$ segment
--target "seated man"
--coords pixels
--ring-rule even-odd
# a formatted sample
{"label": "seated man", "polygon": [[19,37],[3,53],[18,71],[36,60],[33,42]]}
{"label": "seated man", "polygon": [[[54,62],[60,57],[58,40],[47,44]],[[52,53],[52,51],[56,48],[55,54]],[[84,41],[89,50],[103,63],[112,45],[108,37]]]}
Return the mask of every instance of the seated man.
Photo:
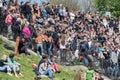
{"label": "seated man", "polygon": [[48,62],[48,58],[47,57],[43,59],[43,63],[41,65],[40,63],[39,70],[40,74],[43,75],[48,75],[51,80],[53,80],[53,73],[52,69],[49,64]]}
{"label": "seated man", "polygon": [[39,71],[39,67],[44,61],[44,59],[48,57],[47,55],[43,55],[41,60],[39,62],[38,67],[36,64],[32,64],[32,66],[34,70],[32,71],[34,71],[36,75],[40,75]]}
{"label": "seated man", "polygon": [[23,77],[23,76],[20,72],[20,64],[16,62],[13,58],[14,58],[14,54],[10,54],[9,57],[8,59],[7,57],[7,62],[11,65],[11,69],[12,69],[16,77]]}
{"label": "seated man", "polygon": [[11,71],[11,69],[9,63],[7,63],[7,55],[3,55],[1,60],[0,61],[0,71],[2,72],[6,72],[7,70],[7,74],[11,76],[12,76]]}
{"label": "seated man", "polygon": [[46,55],[43,55],[41,60],[39,62],[38,67],[43,63],[45,58],[48,58],[48,55],[44,54]]}
{"label": "seated man", "polygon": [[53,72],[51,67],[48,62],[48,56],[44,55],[40,61],[38,67],[36,64],[32,64],[33,69],[34,68],[33,72],[34,71],[36,75],[48,75],[51,80],[53,80]]}

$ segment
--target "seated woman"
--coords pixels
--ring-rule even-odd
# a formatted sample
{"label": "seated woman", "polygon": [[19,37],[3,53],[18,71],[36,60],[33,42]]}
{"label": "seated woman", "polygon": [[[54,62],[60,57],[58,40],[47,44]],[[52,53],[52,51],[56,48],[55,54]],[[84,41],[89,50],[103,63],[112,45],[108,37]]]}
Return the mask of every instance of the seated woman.
{"label": "seated woman", "polygon": [[53,73],[52,69],[48,63],[48,58],[47,57],[43,59],[43,63],[40,64],[39,69],[39,73],[42,75],[48,75],[51,80],[53,80]]}
{"label": "seated woman", "polygon": [[0,61],[0,71],[2,72],[6,72],[7,70],[7,74],[11,76],[12,76],[11,71],[10,65],[11,64],[7,63],[7,55],[3,55]]}
{"label": "seated woman", "polygon": [[60,73],[59,69],[58,71],[58,66],[55,62],[54,60],[54,56],[52,55],[51,55],[49,60],[48,61],[52,68],[55,73]]}
{"label": "seated woman", "polygon": [[27,50],[27,43],[26,43],[24,38],[22,38],[19,43],[18,49],[19,53],[25,53],[25,55],[30,55],[30,54]]}
{"label": "seated woman", "polygon": [[16,62],[13,58],[14,58],[14,54],[10,54],[9,57],[8,59],[7,57],[7,62],[11,65],[11,69],[12,69],[16,77],[23,77],[23,76],[20,72],[20,64]]}

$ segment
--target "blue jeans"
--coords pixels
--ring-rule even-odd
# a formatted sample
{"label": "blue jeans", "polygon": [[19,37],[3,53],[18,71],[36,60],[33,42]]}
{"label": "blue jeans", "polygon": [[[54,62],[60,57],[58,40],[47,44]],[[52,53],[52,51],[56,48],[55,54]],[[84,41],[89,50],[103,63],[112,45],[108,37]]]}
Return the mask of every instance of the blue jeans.
{"label": "blue jeans", "polygon": [[48,49],[48,57],[49,55],[49,58],[52,53],[52,43],[51,43],[49,48]]}
{"label": "blue jeans", "polygon": [[119,74],[119,68],[118,64],[115,64],[111,72],[111,76],[117,78],[117,77]]}
{"label": "blue jeans", "polygon": [[32,38],[31,37],[29,38],[25,38],[26,43],[27,41],[26,48],[28,48],[32,46]]}
{"label": "blue jeans", "polygon": [[12,68],[12,70],[16,71],[20,71],[20,66],[15,64],[13,64],[11,68]]}
{"label": "blue jeans", "polygon": [[66,62],[67,61],[66,58],[67,54],[66,56],[66,49],[60,49],[60,56],[61,62]]}
{"label": "blue jeans", "polygon": [[[43,50],[43,44],[42,43],[38,43],[37,46],[37,55],[44,55]],[[40,47],[41,51],[40,53],[39,49]]]}
{"label": "blue jeans", "polygon": [[24,51],[25,55],[29,55],[29,53],[27,49],[27,46],[23,46],[20,50],[21,53],[23,53]]}
{"label": "blue jeans", "polygon": [[89,62],[87,58],[85,57],[84,56],[83,61],[86,67],[87,66],[89,65]]}
{"label": "blue jeans", "polygon": [[42,11],[42,13],[44,17],[44,19],[47,19],[49,16],[44,8]]}
{"label": "blue jeans", "polygon": [[43,74],[44,75],[48,75],[50,79],[53,79],[53,72],[51,68],[46,68],[48,69],[44,71]]}
{"label": "blue jeans", "polygon": [[0,71],[5,72],[7,69],[7,72],[11,72],[11,70],[10,66],[6,65],[5,65],[1,67],[0,66]]}
{"label": "blue jeans", "polygon": [[109,75],[110,77],[111,71],[111,67],[106,67],[105,69],[104,67],[104,71],[108,77]]}
{"label": "blue jeans", "polygon": [[34,69],[33,72],[35,72],[36,75],[40,75],[40,73],[38,69]]}
{"label": "blue jeans", "polygon": [[29,22],[33,21],[32,20],[32,14],[26,14],[26,17]]}
{"label": "blue jeans", "polygon": [[47,70],[46,70],[42,73],[40,73],[38,69],[34,69],[33,71],[34,71],[36,75],[40,75],[40,74],[44,75],[48,75],[50,79],[53,79],[53,72],[51,68],[47,68]]}

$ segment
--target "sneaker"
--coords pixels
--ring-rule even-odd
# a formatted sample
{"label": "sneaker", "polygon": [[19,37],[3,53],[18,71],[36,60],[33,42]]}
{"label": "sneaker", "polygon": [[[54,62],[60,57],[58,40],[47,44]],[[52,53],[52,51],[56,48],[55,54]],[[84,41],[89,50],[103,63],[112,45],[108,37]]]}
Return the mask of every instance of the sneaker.
{"label": "sneaker", "polygon": [[12,76],[12,75],[9,71],[7,74],[11,76]]}
{"label": "sneaker", "polygon": [[18,77],[24,77],[22,74],[22,73],[17,74],[20,76]]}
{"label": "sneaker", "polygon": [[20,77],[16,74],[15,73],[15,77],[19,78]]}
{"label": "sneaker", "polygon": [[61,71],[56,71],[56,73],[61,73]]}
{"label": "sneaker", "polygon": [[42,80],[42,78],[40,77],[35,77],[35,80]]}

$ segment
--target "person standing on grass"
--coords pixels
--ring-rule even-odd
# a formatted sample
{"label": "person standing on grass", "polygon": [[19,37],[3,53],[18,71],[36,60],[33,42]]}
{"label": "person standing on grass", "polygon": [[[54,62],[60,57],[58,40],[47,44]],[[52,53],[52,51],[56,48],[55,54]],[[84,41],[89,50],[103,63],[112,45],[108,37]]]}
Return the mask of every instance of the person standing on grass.
{"label": "person standing on grass", "polygon": [[12,35],[12,27],[11,29],[13,17],[12,16],[12,12],[9,12],[9,13],[6,18],[5,20],[5,24],[6,22],[8,32],[7,33],[7,38],[8,36],[11,40],[13,36]]}
{"label": "person standing on grass", "polygon": [[[15,55],[18,56],[19,54],[18,48],[20,39],[21,31],[22,31],[21,26],[21,18],[14,17],[13,20],[13,26],[12,24],[13,29],[12,29],[14,34],[14,38],[16,43],[15,48]],[[16,18],[17,18],[17,19],[16,20]]]}
{"label": "person standing on grass", "polygon": [[37,55],[39,56],[40,55],[44,55],[43,50],[43,39],[42,32],[39,32],[37,38],[36,37],[35,41],[37,44]]}
{"label": "person standing on grass", "polygon": [[48,56],[49,58],[52,54],[53,44],[53,39],[54,38],[50,37],[49,36],[47,45],[48,49],[47,50]]}
{"label": "person standing on grass", "polygon": [[65,35],[61,37],[60,42],[59,49],[60,47],[60,56],[61,64],[66,64],[66,55],[67,57],[66,52],[66,43],[65,39],[66,39]]}
{"label": "person standing on grass", "polygon": [[22,33],[26,42],[27,42],[26,46],[27,46],[28,49],[32,44],[31,34],[30,30],[28,26],[29,26],[29,23],[26,19],[25,21],[25,25],[22,31]]}

